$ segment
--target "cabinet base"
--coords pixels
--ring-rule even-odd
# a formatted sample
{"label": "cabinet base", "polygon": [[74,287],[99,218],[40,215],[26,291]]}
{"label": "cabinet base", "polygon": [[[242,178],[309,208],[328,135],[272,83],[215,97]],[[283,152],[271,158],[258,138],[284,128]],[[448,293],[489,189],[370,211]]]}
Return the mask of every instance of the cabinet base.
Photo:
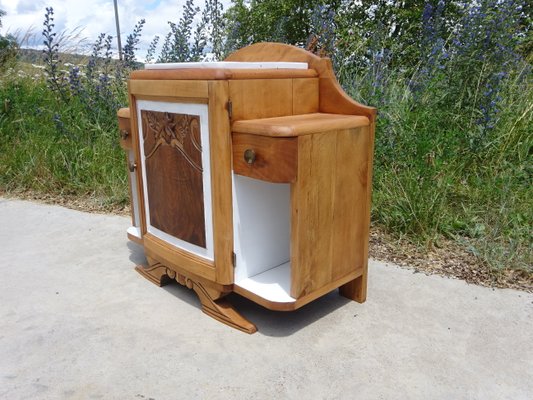
{"label": "cabinet base", "polygon": [[152,259],[148,259],[150,266],[139,265],[134,269],[151,282],[161,287],[173,280],[186,287],[193,290],[197,294],[202,306],[202,311],[206,314],[219,321],[234,328],[249,334],[255,333],[257,330],[256,326],[241,315],[233,307],[226,299],[222,298],[224,294],[214,289],[210,288],[195,280],[189,278]]}

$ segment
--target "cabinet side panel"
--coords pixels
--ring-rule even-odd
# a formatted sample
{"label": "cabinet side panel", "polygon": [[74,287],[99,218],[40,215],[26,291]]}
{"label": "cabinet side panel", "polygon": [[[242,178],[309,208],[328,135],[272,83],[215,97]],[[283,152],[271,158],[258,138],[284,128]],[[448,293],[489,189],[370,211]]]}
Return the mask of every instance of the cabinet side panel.
{"label": "cabinet side panel", "polygon": [[368,127],[365,127],[304,136],[298,138],[298,178],[293,188],[292,194],[293,214],[291,290],[291,297],[300,298],[322,288],[330,283],[362,269],[365,255],[364,246],[367,235],[365,230],[366,224],[368,177]]}
{"label": "cabinet side panel", "polygon": [[335,161],[337,165],[335,180],[335,198],[333,220],[334,228],[333,232],[332,273],[334,279],[344,276],[357,269],[362,269],[366,261],[365,244],[368,240],[367,220],[367,194],[369,189],[368,174],[368,152],[369,140],[368,127],[354,129],[337,132],[338,147]]}
{"label": "cabinet side panel", "polygon": [[334,183],[336,165],[335,158],[337,149],[336,136],[334,132],[303,136],[298,138],[298,172],[295,195],[296,210],[293,210],[293,215],[296,219],[292,226],[296,231],[298,246],[291,249],[294,254],[291,275],[291,296],[297,298],[310,293],[330,282],[332,275],[332,267],[331,263],[332,253],[333,216],[335,196]]}

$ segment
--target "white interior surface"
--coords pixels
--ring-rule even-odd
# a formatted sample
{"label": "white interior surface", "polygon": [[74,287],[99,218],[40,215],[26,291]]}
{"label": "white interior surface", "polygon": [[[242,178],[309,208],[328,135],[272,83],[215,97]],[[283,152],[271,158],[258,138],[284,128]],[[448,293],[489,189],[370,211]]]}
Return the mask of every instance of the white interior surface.
{"label": "white interior surface", "polygon": [[141,237],[141,233],[140,228],[134,226],[127,228],[127,233],[136,237],[140,239]]}
{"label": "white interior surface", "polygon": [[290,296],[290,263],[288,262],[281,265],[249,278],[243,279],[234,284],[260,296],[267,300],[275,302],[279,302],[283,303],[297,301]]}
{"label": "white interior surface", "polygon": [[[133,211],[133,219],[134,227],[140,227],[140,215],[139,206],[138,189],[136,175],[135,171],[133,172],[129,172],[129,176],[131,192],[132,204],[133,208],[132,213]],[[129,150],[127,154],[128,154],[128,164],[135,163],[135,158],[133,150]]]}
{"label": "white interior surface", "polygon": [[[212,204],[211,181],[210,148],[209,135],[208,112],[208,106],[204,104],[178,103],[142,100],[137,100],[137,118],[139,129],[139,143],[141,155],[141,164],[143,179],[143,184],[147,227],[147,231],[170,244],[204,258],[210,260],[214,260],[213,240]],[[177,238],[151,226],[150,221],[149,203],[146,176],[146,170],[143,137],[141,118],[141,110],[145,110],[195,115],[199,115],[200,119],[200,127],[202,154],[204,211],[206,242],[206,249]]]}
{"label": "white interior surface", "polygon": [[145,69],[149,70],[154,69],[184,69],[193,68],[206,69],[210,68],[235,69],[308,69],[308,64],[301,62],[236,62],[223,61],[219,62],[200,62],[166,63],[145,64]]}
{"label": "white interior surface", "polygon": [[272,301],[295,301],[287,298],[290,288],[290,184],[275,184],[233,174],[233,209],[234,231],[234,250],[236,254],[235,283],[236,284]]}

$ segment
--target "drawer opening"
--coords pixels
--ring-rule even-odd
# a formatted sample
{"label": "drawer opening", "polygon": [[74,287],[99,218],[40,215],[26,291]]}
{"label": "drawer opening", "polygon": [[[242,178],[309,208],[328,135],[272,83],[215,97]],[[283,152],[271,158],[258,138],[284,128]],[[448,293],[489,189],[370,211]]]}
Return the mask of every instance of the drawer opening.
{"label": "drawer opening", "polygon": [[236,256],[235,277],[234,281],[236,285],[267,300],[275,302],[292,302],[296,300],[290,296],[290,241],[291,231],[290,222],[291,218],[290,203],[290,184],[280,183],[272,183],[233,174],[233,211],[234,233],[234,249]]}

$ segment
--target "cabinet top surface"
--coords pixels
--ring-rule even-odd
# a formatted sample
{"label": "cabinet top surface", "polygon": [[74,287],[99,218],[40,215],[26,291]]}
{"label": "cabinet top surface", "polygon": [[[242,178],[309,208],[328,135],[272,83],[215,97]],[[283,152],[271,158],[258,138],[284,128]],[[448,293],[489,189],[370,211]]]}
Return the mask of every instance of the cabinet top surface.
{"label": "cabinet top surface", "polygon": [[247,62],[223,61],[221,62],[193,62],[171,63],[165,63],[145,64],[145,70],[162,70],[185,69],[308,69],[308,64],[304,62]]}

